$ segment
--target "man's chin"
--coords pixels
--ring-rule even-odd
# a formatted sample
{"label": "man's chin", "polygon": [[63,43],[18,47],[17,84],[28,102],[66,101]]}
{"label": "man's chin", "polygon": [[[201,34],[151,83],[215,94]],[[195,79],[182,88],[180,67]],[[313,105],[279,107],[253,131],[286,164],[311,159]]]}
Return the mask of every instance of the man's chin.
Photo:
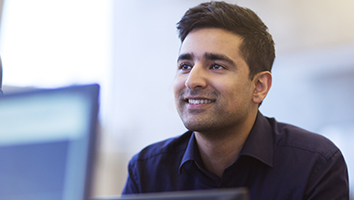
{"label": "man's chin", "polygon": [[185,127],[190,131],[205,132],[210,131],[212,128],[212,126],[206,124],[200,123],[198,123],[184,122]]}

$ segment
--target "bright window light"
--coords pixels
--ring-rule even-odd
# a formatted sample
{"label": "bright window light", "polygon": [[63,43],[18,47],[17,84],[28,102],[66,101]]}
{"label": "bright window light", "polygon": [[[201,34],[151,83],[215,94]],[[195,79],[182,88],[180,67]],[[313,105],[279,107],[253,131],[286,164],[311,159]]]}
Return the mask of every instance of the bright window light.
{"label": "bright window light", "polygon": [[5,85],[31,87],[31,86],[44,88],[75,84],[80,84],[96,82],[102,85],[107,85],[109,81],[110,59],[111,50],[110,46],[111,42],[111,1],[105,0],[66,0],[58,1],[36,0],[5,0],[1,26],[0,43],[0,53],[2,58],[4,74],[3,80]]}
{"label": "bright window light", "polygon": [[101,85],[101,99],[100,118],[105,118],[108,111],[108,102],[110,93],[111,77],[111,61],[112,7],[112,0],[64,0],[58,1],[36,0],[5,0],[3,10],[0,33],[0,53],[3,65],[3,86],[52,88],[78,84],[97,83]]}

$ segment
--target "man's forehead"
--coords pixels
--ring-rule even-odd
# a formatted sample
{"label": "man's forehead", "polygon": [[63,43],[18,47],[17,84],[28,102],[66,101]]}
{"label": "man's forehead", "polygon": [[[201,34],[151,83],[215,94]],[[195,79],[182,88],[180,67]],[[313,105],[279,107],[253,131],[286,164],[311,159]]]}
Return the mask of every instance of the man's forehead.
{"label": "man's forehead", "polygon": [[239,57],[239,48],[242,43],[242,38],[235,34],[225,30],[217,28],[205,28],[203,29],[197,29],[190,32],[182,43],[179,51],[179,55],[178,61],[182,58],[186,58],[191,59],[195,57],[215,58],[214,54],[215,55],[222,55],[225,57]]}
{"label": "man's forehead", "polygon": [[226,36],[233,37],[233,39],[239,42],[241,42],[243,41],[243,37],[231,31],[221,28],[206,27],[204,28],[197,28],[193,29],[188,33],[184,39],[181,44],[183,45],[183,44],[186,40],[192,36],[196,37],[200,37],[210,35],[217,37],[217,36],[221,36],[225,37]]}
{"label": "man's forehead", "polygon": [[227,56],[223,54],[209,52],[205,52],[202,56],[201,54],[202,57],[200,57],[196,58],[196,55],[193,53],[184,53],[179,55],[178,60],[178,61],[185,60],[203,59],[208,60],[218,60],[227,62],[233,65],[235,64],[233,60]]}
{"label": "man's forehead", "polygon": [[217,28],[205,28],[201,29],[197,29],[193,30],[189,33],[181,44],[181,49],[185,46],[191,43],[203,42],[204,43],[208,42],[209,43],[214,43],[214,45],[224,42],[224,43],[241,44],[243,40],[242,37],[232,32],[223,29]]}

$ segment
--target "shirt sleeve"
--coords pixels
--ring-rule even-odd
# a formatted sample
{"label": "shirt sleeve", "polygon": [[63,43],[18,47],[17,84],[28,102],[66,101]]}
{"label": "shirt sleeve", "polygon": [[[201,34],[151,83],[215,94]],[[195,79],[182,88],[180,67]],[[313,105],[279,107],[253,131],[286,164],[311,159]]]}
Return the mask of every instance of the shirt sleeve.
{"label": "shirt sleeve", "polygon": [[126,182],[121,195],[130,194],[140,193],[140,190],[138,184],[137,185],[138,181],[136,180],[135,171],[137,170],[135,166],[137,166],[133,163],[132,159],[129,163],[128,168],[128,174]]}
{"label": "shirt sleeve", "polygon": [[349,188],[347,167],[344,159],[339,149],[334,154],[327,159],[323,158],[318,167],[315,171],[314,174],[309,181],[308,184],[306,195],[304,199],[313,200],[333,199],[334,200],[345,200],[349,199]]}

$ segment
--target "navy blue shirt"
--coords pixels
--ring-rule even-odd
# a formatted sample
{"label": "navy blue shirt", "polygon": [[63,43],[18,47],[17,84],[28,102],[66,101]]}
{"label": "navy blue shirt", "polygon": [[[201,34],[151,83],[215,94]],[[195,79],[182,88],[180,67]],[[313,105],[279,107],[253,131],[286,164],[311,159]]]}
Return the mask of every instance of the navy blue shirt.
{"label": "navy blue shirt", "polygon": [[181,136],[150,145],[133,157],[129,163],[127,182],[121,194],[144,193],[189,190],[212,189],[218,188],[245,187],[249,189],[251,199],[277,199],[282,200],[297,199],[349,199],[349,189],[347,167],[341,152],[331,141],[320,135],[312,133],[291,125],[277,122],[274,118],[267,118],[258,113],[255,123],[237,159],[233,164],[226,168],[221,178],[205,169],[199,153],[193,132],[188,131]]}

